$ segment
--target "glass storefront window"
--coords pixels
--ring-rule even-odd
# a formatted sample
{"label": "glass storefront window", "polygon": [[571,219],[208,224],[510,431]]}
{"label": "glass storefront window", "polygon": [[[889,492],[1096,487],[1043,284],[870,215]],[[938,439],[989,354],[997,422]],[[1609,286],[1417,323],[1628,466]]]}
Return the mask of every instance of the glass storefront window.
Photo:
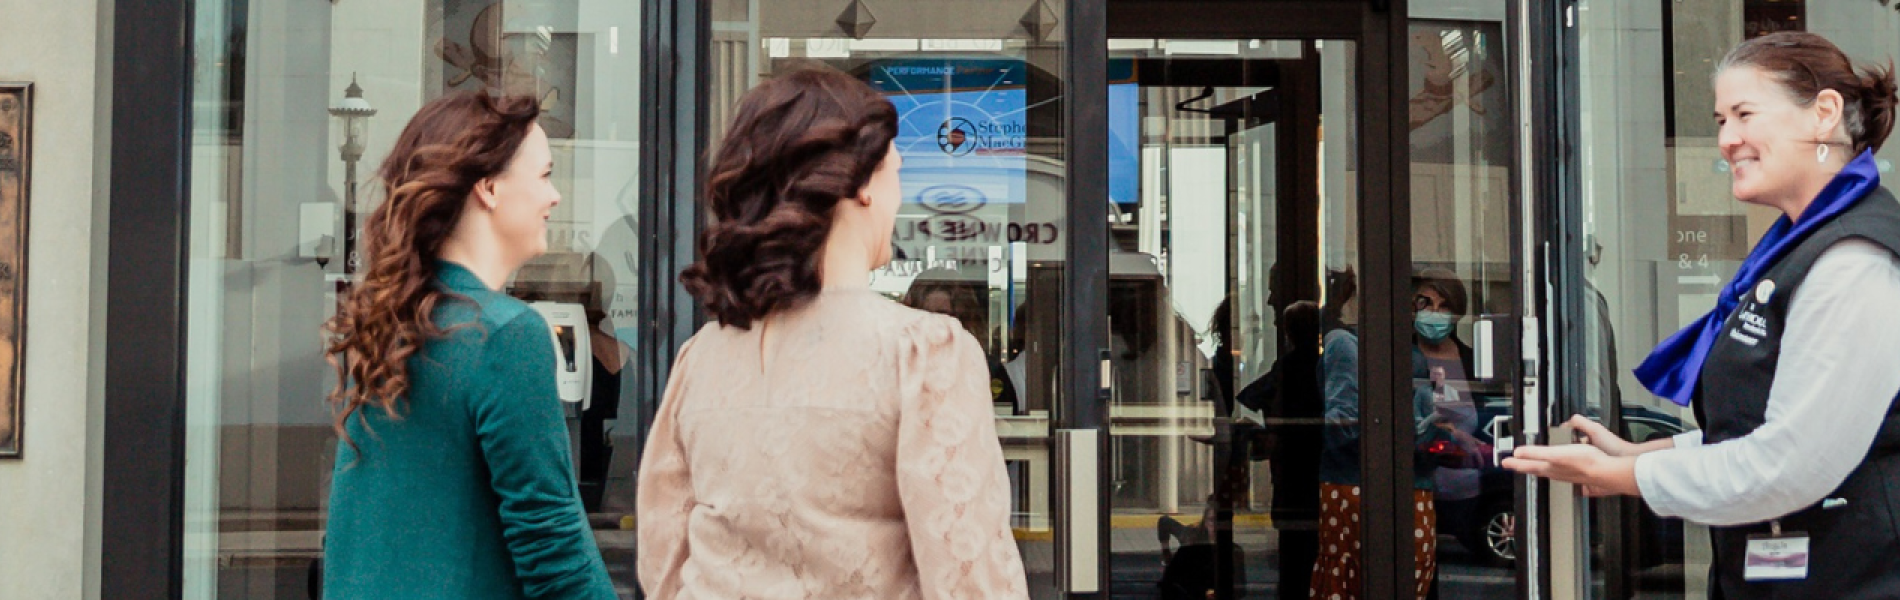
{"label": "glass storefront window", "polygon": [[[1587,406],[1619,408],[1626,438],[1640,441],[1696,428],[1691,411],[1650,395],[1630,374],[1656,343],[1714,306],[1715,296],[1778,212],[1736,202],[1730,193],[1728,168],[1717,147],[1712,85],[1715,66],[1731,47],[1746,39],[1780,30],[1802,30],[1825,36],[1858,61],[1884,65],[1900,56],[1900,12],[1888,3],[1803,0],[1581,0],[1575,10],[1580,52],[1576,55],[1580,97],[1573,100],[1581,122],[1577,132],[1587,290],[1583,290]],[[1597,523],[1624,530],[1623,564],[1600,564],[1600,570],[1616,570],[1625,583],[1620,597],[1663,598],[1703,597],[1710,557],[1706,528],[1659,516],[1634,501],[1620,516],[1598,513]],[[1891,144],[1877,155],[1883,176],[1891,177],[1900,149]]]}
{"label": "glass storefront window", "polygon": [[[421,104],[451,90],[486,89],[531,94],[542,101],[563,201],[551,221],[550,253],[522,269],[508,291],[526,300],[579,304],[590,317],[592,393],[571,415],[582,494],[622,597],[634,597],[632,479],[646,423],[631,370],[643,274],[637,249],[641,4],[600,0],[433,0],[412,4],[220,0],[195,6],[187,354],[186,598],[305,598],[321,547],[334,439],[324,399],[333,383],[317,333],[353,272],[351,228],[382,199],[372,175],[400,128]],[[1320,533],[1318,508],[1289,500],[1316,497],[1320,455],[1315,416],[1264,401],[1258,381],[1285,385],[1275,363],[1320,361],[1326,332],[1359,324],[1350,304],[1328,296],[1359,264],[1358,118],[1355,43],[1312,39],[1109,39],[1109,313],[1102,316],[1114,372],[1104,481],[1111,503],[1111,584],[1118,590],[1153,590],[1187,541],[1203,541],[1241,565],[1233,588],[1256,595],[1298,582],[1316,558],[1297,556]],[[899,106],[906,168],[892,265],[874,275],[875,289],[912,307],[953,315],[981,341],[991,363],[994,409],[1013,484],[1016,533],[1038,597],[1055,595],[1050,423],[1058,411],[1067,233],[1062,0],[875,1],[715,0],[710,6],[707,121],[715,144],[739,95],[784,68],[817,62],[861,77]],[[1890,3],[1804,0],[1576,0],[1576,160],[1585,258],[1583,300],[1585,397],[1566,401],[1590,414],[1618,413],[1626,435],[1637,442],[1697,427],[1689,411],[1648,395],[1629,373],[1656,343],[1701,313],[1776,214],[1732,201],[1709,113],[1714,63],[1741,39],[1792,28],[1824,34],[1862,62],[1900,59],[1900,13]],[[1517,128],[1503,12],[1471,2],[1411,2],[1409,98],[1411,249],[1419,312],[1454,310],[1451,336],[1468,344],[1524,310],[1513,260]],[[1609,503],[1579,502],[1592,522],[1575,556],[1589,578],[1621,580],[1623,597],[1697,597],[1706,592],[1707,532],[1631,502],[1612,514]],[[1486,537],[1513,492],[1476,473],[1435,473],[1438,586],[1447,597],[1507,595],[1510,536]],[[1480,440],[1485,422],[1513,404],[1510,381],[1488,381],[1448,354],[1436,365],[1456,372],[1433,413]],[[1621,563],[1600,562],[1612,528],[1621,531]],[[1428,285],[1453,280],[1463,307]],[[1888,175],[1900,147],[1878,154]]]}
{"label": "glass storefront window", "polygon": [[356,268],[348,222],[358,226],[382,198],[373,173],[408,119],[423,103],[454,90],[485,90],[532,95],[541,101],[562,201],[550,219],[550,252],[521,269],[506,291],[525,300],[577,304],[587,313],[592,387],[587,400],[569,407],[582,495],[604,556],[622,597],[633,598],[632,476],[641,430],[632,372],[638,266],[636,230],[641,4],[595,0],[429,0],[421,3],[240,1],[198,3],[195,22],[187,357],[186,598],[312,598],[336,439],[325,398],[334,384],[317,332]]}

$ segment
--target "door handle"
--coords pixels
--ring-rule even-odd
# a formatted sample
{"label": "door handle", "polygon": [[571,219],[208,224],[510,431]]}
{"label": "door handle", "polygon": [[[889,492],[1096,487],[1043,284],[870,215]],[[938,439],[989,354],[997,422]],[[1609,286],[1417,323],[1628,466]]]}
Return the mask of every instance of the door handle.
{"label": "door handle", "polygon": [[1473,336],[1474,361],[1472,379],[1479,381],[1488,381],[1494,379],[1496,375],[1495,360],[1496,349],[1495,342],[1495,323],[1489,316],[1481,317],[1474,323]]}
{"label": "door handle", "polygon": [[1520,347],[1522,365],[1521,376],[1521,421],[1526,443],[1540,443],[1545,425],[1544,399],[1541,394],[1541,376],[1543,366],[1541,321],[1537,316],[1524,317]]}
{"label": "door handle", "polygon": [[1515,440],[1508,430],[1512,420],[1512,415],[1506,414],[1495,416],[1486,427],[1493,441],[1493,465],[1501,465],[1503,458],[1514,452]]}
{"label": "door handle", "polygon": [[1056,433],[1056,448],[1055,465],[1061,504],[1067,511],[1058,528],[1057,561],[1057,580],[1066,593],[1094,593],[1100,591],[1100,540],[1099,431],[1095,429],[1058,429]]}

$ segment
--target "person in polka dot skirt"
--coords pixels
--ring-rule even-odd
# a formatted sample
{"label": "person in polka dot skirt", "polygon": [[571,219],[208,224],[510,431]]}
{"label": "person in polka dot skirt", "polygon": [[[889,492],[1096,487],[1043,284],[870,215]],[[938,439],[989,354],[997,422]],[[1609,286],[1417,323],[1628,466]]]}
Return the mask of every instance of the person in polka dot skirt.
{"label": "person in polka dot skirt", "polygon": [[[1329,600],[1355,600],[1363,597],[1361,579],[1363,545],[1361,515],[1360,447],[1358,373],[1359,340],[1355,330],[1347,323],[1353,316],[1351,303],[1356,293],[1356,275],[1350,270],[1329,272],[1326,280],[1329,306],[1324,308],[1325,332],[1321,368],[1325,407],[1324,447],[1320,458],[1320,547],[1309,590],[1310,598]],[[1415,595],[1420,600],[1430,599],[1436,573],[1437,516],[1433,495],[1434,463],[1421,454],[1413,473]],[[1442,432],[1427,421],[1433,410],[1429,395],[1421,402],[1415,400],[1419,429],[1416,441],[1422,446],[1434,441]]]}

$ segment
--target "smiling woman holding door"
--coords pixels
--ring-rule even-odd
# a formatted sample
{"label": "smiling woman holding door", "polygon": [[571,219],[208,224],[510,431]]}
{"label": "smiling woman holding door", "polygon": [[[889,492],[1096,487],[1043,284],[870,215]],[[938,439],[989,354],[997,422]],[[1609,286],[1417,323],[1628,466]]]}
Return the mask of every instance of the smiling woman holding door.
{"label": "smiling woman holding door", "polygon": [[1744,42],[1723,59],[1714,83],[1722,155],[1732,167],[1732,189],[1738,200],[1775,208],[1785,215],[1764,235],[1709,314],[1663,343],[1636,373],[1655,394],[1695,408],[1706,430],[1637,445],[1580,416],[1570,421],[1590,444],[1521,448],[1505,467],[1583,485],[1591,492],[1640,495],[1661,514],[1709,523],[1715,551],[1712,598],[1867,598],[1900,595],[1900,530],[1894,520],[1900,483],[1900,415],[1894,408],[1900,389],[1900,294],[1900,204],[1881,184],[1873,154],[1892,131],[1896,98],[1892,67],[1856,69],[1842,51],[1818,35],[1783,32]]}

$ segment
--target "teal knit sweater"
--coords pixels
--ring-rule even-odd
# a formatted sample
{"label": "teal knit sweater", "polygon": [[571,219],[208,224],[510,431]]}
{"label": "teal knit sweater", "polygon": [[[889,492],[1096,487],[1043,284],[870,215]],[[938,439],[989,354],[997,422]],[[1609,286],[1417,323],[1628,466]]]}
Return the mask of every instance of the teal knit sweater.
{"label": "teal knit sweater", "polygon": [[570,456],[568,434],[554,379],[555,357],[548,324],[526,304],[488,288],[466,267],[439,262],[438,286],[451,293],[433,313],[435,324],[454,329],[446,338],[431,340],[409,362],[410,391],[394,420],[375,407],[359,411],[346,426],[354,445],[340,442],[334,474],[325,551],[324,596],[330,599],[612,599],[616,597],[580,502]]}

